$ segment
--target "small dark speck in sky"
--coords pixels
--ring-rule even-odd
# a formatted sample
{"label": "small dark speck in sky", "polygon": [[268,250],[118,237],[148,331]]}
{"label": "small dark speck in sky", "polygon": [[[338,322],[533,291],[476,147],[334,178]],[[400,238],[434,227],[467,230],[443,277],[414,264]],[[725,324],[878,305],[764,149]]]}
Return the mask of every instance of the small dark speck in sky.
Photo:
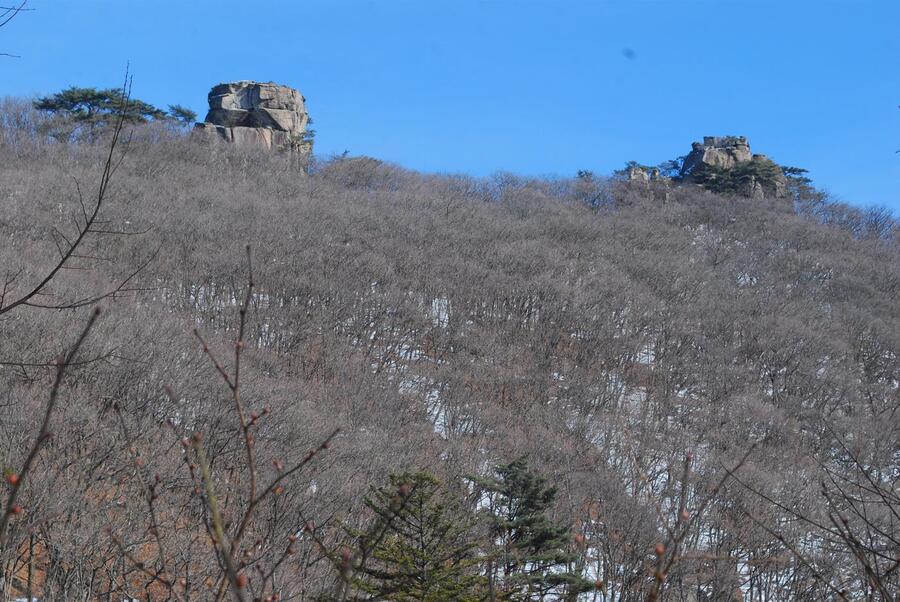
{"label": "small dark speck in sky", "polygon": [[633,49],[625,47],[622,51],[623,56],[627,59],[632,60],[636,59],[636,53]]}

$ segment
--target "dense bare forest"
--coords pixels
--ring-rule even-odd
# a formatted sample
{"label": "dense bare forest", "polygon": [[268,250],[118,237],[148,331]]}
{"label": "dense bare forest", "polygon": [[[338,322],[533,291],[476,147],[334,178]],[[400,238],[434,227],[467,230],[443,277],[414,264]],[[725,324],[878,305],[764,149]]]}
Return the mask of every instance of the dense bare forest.
{"label": "dense bare forest", "polygon": [[285,157],[198,143],[172,123],[108,130],[92,142],[58,143],[40,135],[42,116],[14,98],[0,107],[0,279],[0,462],[7,478],[0,497],[0,600],[429,600],[707,601],[895,600],[900,589],[900,303],[900,254],[896,224],[887,213],[844,206],[802,183],[788,200],[715,195],[695,186],[665,187],[600,178],[528,179],[502,173],[488,179],[416,173],[366,157],[318,159],[304,175]]}

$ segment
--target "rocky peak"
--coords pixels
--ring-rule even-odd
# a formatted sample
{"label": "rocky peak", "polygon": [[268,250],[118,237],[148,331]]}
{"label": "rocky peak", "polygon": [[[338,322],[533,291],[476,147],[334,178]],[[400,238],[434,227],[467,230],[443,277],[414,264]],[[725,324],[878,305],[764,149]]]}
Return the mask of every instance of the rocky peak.
{"label": "rocky peak", "polygon": [[695,141],[692,145],[692,150],[685,158],[680,171],[680,180],[687,182],[697,183],[707,188],[720,192],[730,192],[753,198],[773,197],[782,198],[787,197],[787,181],[780,167],[765,155],[752,153],[747,138],[742,136],[706,136],[701,143]]}
{"label": "rocky peak", "polygon": [[[765,155],[752,153],[747,138],[743,136],[705,136],[702,142],[694,142],[690,153],[685,156],[679,168],[676,160],[666,163],[667,176],[661,176],[661,170],[631,162],[619,174],[629,181],[648,185],[652,182],[658,182],[666,186],[676,183],[694,184],[715,192],[726,194],[736,194],[752,198],[784,198],[788,196],[787,181],[782,168]],[[671,173],[677,168],[677,175]]]}
{"label": "rocky peak", "polygon": [[682,177],[687,176],[700,165],[704,165],[727,169],[732,169],[738,164],[752,160],[752,154],[746,137],[740,136],[705,136],[702,143],[696,141],[692,145],[692,151],[687,155],[681,170]]}
{"label": "rocky peak", "polygon": [[212,139],[219,139],[242,146],[300,153],[305,156],[311,152],[312,143],[308,138],[307,128],[309,117],[305,107],[305,99],[297,89],[269,82],[265,83],[246,80],[220,84],[212,88],[208,96],[209,109],[204,122],[196,124],[195,131]]}

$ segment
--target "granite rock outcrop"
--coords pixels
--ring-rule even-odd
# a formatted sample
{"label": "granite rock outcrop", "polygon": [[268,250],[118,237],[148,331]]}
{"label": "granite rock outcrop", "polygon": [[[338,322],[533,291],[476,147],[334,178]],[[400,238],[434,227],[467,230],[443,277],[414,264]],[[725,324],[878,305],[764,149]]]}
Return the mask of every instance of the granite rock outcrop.
{"label": "granite rock outcrop", "polygon": [[245,81],[218,84],[208,94],[209,109],[204,122],[195,124],[195,132],[210,139],[218,139],[244,147],[291,152],[306,156],[312,152],[312,141],[308,130],[309,118],[305,105],[305,99],[297,89],[269,82]]}
{"label": "granite rock outcrop", "polygon": [[[680,168],[671,177],[661,176],[659,168],[652,168],[632,163],[622,172],[628,181],[646,184],[651,182],[695,184],[717,193],[736,194],[752,198],[786,198],[788,194],[787,180],[781,167],[764,155],[752,153],[747,137],[739,136],[707,136],[700,142],[694,142],[690,153],[680,159]],[[677,166],[679,161],[673,161],[668,163]]]}

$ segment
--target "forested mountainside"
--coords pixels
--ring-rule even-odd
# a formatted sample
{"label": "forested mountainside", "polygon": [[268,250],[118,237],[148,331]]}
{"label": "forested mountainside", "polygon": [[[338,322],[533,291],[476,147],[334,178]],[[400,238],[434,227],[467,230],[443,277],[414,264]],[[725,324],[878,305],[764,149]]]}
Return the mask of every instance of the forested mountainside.
{"label": "forested mountainside", "polygon": [[[198,142],[164,127],[142,126],[114,149],[109,186],[93,219],[111,135],[78,144],[48,143],[33,135],[27,117],[7,105],[0,145],[0,275],[4,283],[0,307],[0,462],[6,474],[0,535],[1,600],[34,594],[42,600],[209,600],[661,600],[894,600],[900,586],[897,483],[900,457],[900,254],[896,225],[882,214],[841,205],[808,187],[780,200],[715,195],[696,187],[585,178],[565,180],[424,175],[364,157],[320,160],[303,176],[286,158]],[[51,272],[84,230],[83,240],[57,273]]]}

